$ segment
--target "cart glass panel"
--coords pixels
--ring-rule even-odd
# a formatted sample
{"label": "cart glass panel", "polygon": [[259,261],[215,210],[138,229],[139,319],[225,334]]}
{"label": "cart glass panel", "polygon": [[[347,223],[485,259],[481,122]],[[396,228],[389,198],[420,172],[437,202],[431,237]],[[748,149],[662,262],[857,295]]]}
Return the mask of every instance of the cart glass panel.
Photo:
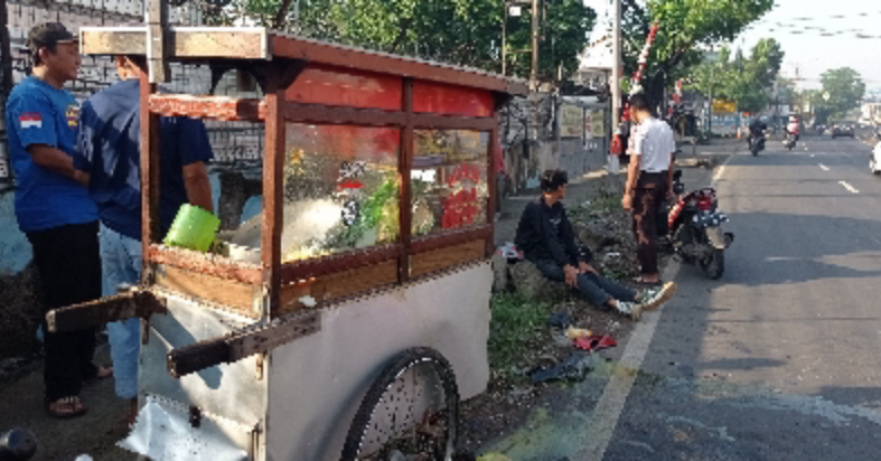
{"label": "cart glass panel", "polygon": [[412,174],[413,218],[413,235],[417,237],[486,224],[489,193],[487,178],[489,133],[463,130],[416,130],[414,134],[415,150]]}
{"label": "cart glass panel", "polygon": [[[265,141],[264,123],[241,121],[198,120],[186,117],[177,117],[170,123],[164,119],[160,126],[161,169],[160,174],[160,234],[157,239],[170,245],[226,257],[238,262],[259,264],[261,243],[263,154]],[[209,157],[207,169],[211,193],[210,215],[192,209],[188,211],[177,204],[188,199],[192,204],[199,196],[189,197],[193,183],[189,184],[187,179],[169,177],[168,172],[173,170],[185,175],[187,163]],[[214,89],[214,95],[235,98],[263,98],[263,93],[254,78],[231,71],[224,74]],[[208,81],[204,78],[204,70],[196,66],[175,66],[176,83],[169,86],[168,91],[209,93]],[[178,158],[168,156],[168,143],[177,143]],[[211,239],[211,246],[205,250],[204,243],[207,238]],[[194,222],[195,226],[176,225]],[[174,219],[176,226],[170,226]]]}
{"label": "cart glass panel", "polygon": [[399,211],[398,158],[400,150],[400,130],[390,128],[371,128],[341,125],[315,125],[288,123],[286,127],[286,145],[284,171],[284,204],[282,242],[282,262],[285,263],[399,241]]}

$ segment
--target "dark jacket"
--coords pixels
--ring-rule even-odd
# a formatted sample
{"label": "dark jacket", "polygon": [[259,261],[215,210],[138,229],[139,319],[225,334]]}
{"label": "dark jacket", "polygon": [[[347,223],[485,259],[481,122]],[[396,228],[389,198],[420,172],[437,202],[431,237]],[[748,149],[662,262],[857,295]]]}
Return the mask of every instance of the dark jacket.
{"label": "dark jacket", "polygon": [[[547,206],[542,196],[527,205],[521,217],[517,230],[515,241],[517,248],[525,253],[526,259],[531,261],[548,260],[553,260],[562,267],[569,264],[577,267],[579,261],[589,262],[591,258],[590,252],[586,247],[577,245],[572,227],[562,204],[558,202],[551,206]],[[555,233],[552,221],[559,220],[559,234]]]}

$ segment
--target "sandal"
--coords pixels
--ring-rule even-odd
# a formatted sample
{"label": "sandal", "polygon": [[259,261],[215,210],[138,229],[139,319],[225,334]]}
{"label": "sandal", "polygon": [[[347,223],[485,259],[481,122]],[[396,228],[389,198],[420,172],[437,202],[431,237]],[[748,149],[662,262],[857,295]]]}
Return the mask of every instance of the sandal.
{"label": "sandal", "polygon": [[84,414],[86,410],[78,396],[70,396],[68,397],[63,397],[53,402],[48,403],[46,407],[48,414],[53,417],[59,419],[66,419],[75,417]]}

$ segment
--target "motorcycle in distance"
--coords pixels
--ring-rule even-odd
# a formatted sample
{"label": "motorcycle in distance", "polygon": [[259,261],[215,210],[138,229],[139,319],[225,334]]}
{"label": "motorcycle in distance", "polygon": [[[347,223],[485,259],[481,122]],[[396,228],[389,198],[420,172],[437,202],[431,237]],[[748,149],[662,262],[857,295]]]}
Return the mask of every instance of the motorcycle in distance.
{"label": "motorcycle in distance", "polygon": [[753,156],[757,156],[759,152],[763,151],[765,148],[766,137],[763,130],[751,130],[748,139],[749,149]]}
{"label": "motorcycle in distance", "polygon": [[792,133],[787,133],[785,139],[783,143],[786,148],[791,152],[796,145],[796,135]]}
{"label": "motorcycle in distance", "polygon": [[723,233],[722,224],[729,221],[727,216],[717,210],[718,203],[715,188],[705,188],[685,193],[685,186],[681,183],[682,170],[676,170],[673,177],[675,201],[659,219],[667,218],[658,226],[665,235],[668,245],[668,249],[673,251],[676,258],[685,263],[699,266],[711,280],[720,279],[724,272],[725,260],[724,251],[734,242],[734,233]]}

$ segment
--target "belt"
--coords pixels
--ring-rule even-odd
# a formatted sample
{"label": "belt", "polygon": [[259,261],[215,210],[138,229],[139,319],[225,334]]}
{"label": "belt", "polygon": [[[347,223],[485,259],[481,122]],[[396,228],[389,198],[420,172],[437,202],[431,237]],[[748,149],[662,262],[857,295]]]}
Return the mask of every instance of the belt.
{"label": "belt", "polygon": [[642,170],[641,173],[652,174],[657,174],[668,173],[668,170],[652,171]]}

